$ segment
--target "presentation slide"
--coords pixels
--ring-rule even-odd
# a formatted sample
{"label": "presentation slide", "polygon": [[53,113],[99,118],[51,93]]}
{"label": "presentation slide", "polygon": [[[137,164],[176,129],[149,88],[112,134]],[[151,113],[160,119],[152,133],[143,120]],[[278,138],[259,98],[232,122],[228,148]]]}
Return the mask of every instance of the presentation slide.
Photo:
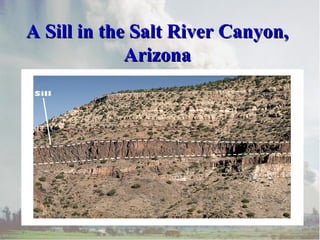
{"label": "presentation slide", "polygon": [[305,1],[299,0],[204,0],[200,1],[164,0],[0,0],[0,107],[1,111],[0,128],[0,239],[305,239],[319,239],[319,149],[320,85],[319,77],[320,3],[316,0]]}

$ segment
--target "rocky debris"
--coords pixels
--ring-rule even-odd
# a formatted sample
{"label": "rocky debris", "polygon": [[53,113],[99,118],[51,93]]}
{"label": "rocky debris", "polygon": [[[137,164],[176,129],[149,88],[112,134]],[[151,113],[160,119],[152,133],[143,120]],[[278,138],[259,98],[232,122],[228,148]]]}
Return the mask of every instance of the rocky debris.
{"label": "rocky debris", "polygon": [[[290,163],[277,163],[267,162],[243,167],[242,158],[226,157],[219,158],[215,157],[209,158],[195,157],[197,158],[180,158],[151,160],[143,159],[120,160],[101,162],[75,163],[73,167],[66,164],[44,165],[33,168],[35,181],[34,192],[35,217],[64,217],[75,218],[79,217],[92,218],[150,217],[161,218],[167,217],[172,218],[241,218],[250,216],[251,212],[255,213],[255,217],[273,217],[282,218],[284,213],[290,212]],[[259,160],[255,158],[253,162]]]}

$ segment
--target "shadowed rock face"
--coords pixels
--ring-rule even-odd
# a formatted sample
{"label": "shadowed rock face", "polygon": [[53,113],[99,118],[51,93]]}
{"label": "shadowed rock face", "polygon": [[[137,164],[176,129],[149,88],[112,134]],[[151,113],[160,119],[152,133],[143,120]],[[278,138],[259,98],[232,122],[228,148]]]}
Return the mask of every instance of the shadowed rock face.
{"label": "shadowed rock face", "polygon": [[183,157],[209,157],[216,156],[220,157],[225,156],[235,156],[257,155],[264,156],[269,155],[272,153],[290,153],[290,143],[286,142],[263,143],[235,142],[192,141],[176,141],[144,139],[144,140],[103,141],[93,141],[74,144],[40,148],[34,148],[34,163],[77,161],[98,159],[121,159],[144,158],[152,159],[152,158]]}

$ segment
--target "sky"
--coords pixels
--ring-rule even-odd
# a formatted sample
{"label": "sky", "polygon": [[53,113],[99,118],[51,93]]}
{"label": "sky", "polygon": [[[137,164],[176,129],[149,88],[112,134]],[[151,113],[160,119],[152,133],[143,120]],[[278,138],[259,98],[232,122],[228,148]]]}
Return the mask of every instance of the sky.
{"label": "sky", "polygon": [[[117,92],[123,90],[152,89],[151,88],[180,86],[193,85],[206,82],[224,79],[226,77],[232,77],[230,76],[148,76],[84,76],[36,76],[34,79],[34,91],[39,90],[50,90],[52,95],[49,97],[45,97],[46,108],[49,119],[64,113],[69,110],[87,103],[96,98],[101,97],[107,94]],[[45,122],[45,116],[43,106],[42,97],[38,97],[34,96],[34,127]]]}
{"label": "sky", "polygon": [[[304,75],[304,110],[304,133],[305,151],[303,161],[307,163],[304,171],[314,173],[314,178],[305,179],[305,211],[310,212],[319,198],[319,59],[319,0],[301,0],[205,0],[199,1],[177,0],[69,0],[32,0],[28,1],[8,0],[0,0],[0,133],[0,149],[2,156],[0,160],[0,208],[7,205],[12,209],[19,209],[20,203],[20,95],[20,70],[26,68],[101,68],[105,69],[124,68],[160,68],[235,69],[239,68],[262,69],[304,69]],[[283,27],[290,36],[289,42],[277,41],[263,41],[259,43],[243,40],[195,40],[175,41],[163,40],[159,41],[145,40],[104,41],[99,39],[87,40],[29,40],[25,38],[32,23],[42,28],[49,23],[60,23],[83,24],[92,27],[107,23],[117,26],[124,26],[130,23],[151,24],[164,24],[169,23],[185,23],[191,26],[216,27],[223,23],[231,23],[241,27],[254,26]],[[148,64],[124,64],[123,59],[129,47],[145,51],[147,45],[154,49],[181,50],[188,49],[194,57],[191,64]]]}

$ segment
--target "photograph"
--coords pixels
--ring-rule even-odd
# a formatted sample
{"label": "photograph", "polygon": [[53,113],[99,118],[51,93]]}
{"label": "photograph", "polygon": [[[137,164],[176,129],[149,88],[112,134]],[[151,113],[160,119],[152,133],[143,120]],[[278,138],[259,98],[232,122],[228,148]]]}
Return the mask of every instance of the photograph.
{"label": "photograph", "polygon": [[34,76],[33,181],[33,218],[155,218],[187,219],[192,218],[290,218],[291,208],[291,75],[281,75],[163,76],[50,76]]}

